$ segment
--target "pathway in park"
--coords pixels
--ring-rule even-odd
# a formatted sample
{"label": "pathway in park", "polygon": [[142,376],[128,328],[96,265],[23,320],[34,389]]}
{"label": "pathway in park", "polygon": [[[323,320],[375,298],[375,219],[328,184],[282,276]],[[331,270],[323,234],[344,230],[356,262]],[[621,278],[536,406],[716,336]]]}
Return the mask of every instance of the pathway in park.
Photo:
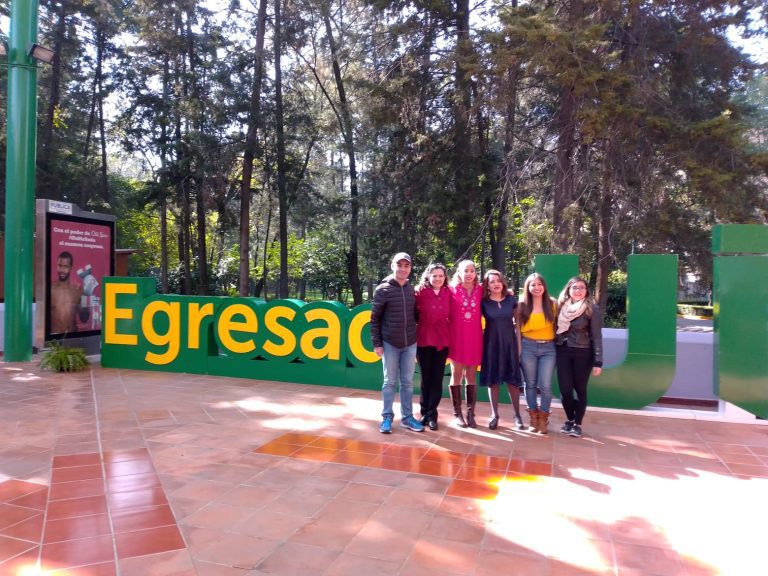
{"label": "pathway in park", "polygon": [[[562,419],[558,408],[552,416],[552,433],[545,437],[510,429],[510,406],[504,405],[500,430],[460,430],[450,425],[445,400],[440,431],[417,434],[398,427],[389,437],[378,433],[379,393],[341,388],[98,368],[73,375],[44,374],[32,364],[0,364],[0,571],[1,575],[138,576],[366,575],[435,576],[568,575],[754,575],[764,563],[764,537],[760,522],[768,513],[768,428],[760,423],[724,423],[711,413],[665,412],[663,416],[591,410],[581,440],[557,434]],[[485,426],[488,405],[479,405],[480,424]]]}

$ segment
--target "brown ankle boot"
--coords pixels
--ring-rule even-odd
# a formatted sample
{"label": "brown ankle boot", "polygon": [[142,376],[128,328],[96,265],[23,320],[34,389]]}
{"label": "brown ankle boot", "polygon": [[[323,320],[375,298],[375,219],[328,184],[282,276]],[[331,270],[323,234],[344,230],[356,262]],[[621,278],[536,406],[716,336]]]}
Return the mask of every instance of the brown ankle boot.
{"label": "brown ankle boot", "polygon": [[529,415],[530,419],[530,424],[529,431],[534,432],[534,433],[538,432],[539,426],[539,420],[541,412],[537,409],[528,409],[527,411]]}
{"label": "brown ankle boot", "polygon": [[462,428],[466,428],[467,424],[462,413],[462,407],[461,386],[449,386],[450,393],[453,405],[455,423]]}
{"label": "brown ankle boot", "polygon": [[472,428],[476,428],[477,426],[474,415],[475,406],[476,402],[476,396],[477,390],[476,385],[466,385],[467,409],[467,417],[466,421],[468,427]]}
{"label": "brown ankle boot", "polygon": [[548,422],[550,413],[545,411],[539,410],[538,415],[538,432],[541,434],[548,434]]}

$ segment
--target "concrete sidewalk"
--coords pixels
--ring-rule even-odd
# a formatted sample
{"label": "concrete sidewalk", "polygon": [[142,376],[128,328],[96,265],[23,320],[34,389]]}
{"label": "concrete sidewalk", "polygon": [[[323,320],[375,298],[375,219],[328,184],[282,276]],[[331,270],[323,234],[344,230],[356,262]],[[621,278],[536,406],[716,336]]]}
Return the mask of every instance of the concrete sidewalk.
{"label": "concrete sidewalk", "polygon": [[495,432],[486,428],[488,405],[479,404],[479,428],[467,431],[452,427],[445,399],[438,432],[413,433],[396,426],[393,435],[379,435],[380,393],[350,389],[176,374],[94,368],[74,375],[45,374],[31,364],[0,364],[0,575],[157,576],[331,575],[472,576],[607,574],[619,575],[742,575],[762,572],[764,536],[757,527],[768,512],[768,427],[697,419],[588,410],[582,440],[557,434],[563,416],[555,409],[548,437],[510,429],[511,406],[503,405],[501,427]]}

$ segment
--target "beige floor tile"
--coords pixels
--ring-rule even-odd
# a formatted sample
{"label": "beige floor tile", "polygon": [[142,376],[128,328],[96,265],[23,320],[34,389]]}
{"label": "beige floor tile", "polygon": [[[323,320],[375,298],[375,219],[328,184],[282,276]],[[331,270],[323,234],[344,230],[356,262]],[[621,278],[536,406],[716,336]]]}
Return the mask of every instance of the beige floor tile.
{"label": "beige floor tile", "polygon": [[286,542],[256,566],[259,572],[284,576],[305,576],[309,574],[322,574],[339,556],[340,552],[320,546],[313,546],[295,542]]}
{"label": "beige floor tile", "polygon": [[323,574],[323,576],[396,576],[399,572],[401,563],[396,561],[385,560],[345,553],[341,553],[334,561]]}

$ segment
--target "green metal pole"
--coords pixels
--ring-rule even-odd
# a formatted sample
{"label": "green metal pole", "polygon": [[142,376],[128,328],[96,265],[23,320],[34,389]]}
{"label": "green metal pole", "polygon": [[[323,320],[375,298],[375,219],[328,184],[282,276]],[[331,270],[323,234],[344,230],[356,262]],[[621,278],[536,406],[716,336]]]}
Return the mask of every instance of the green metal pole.
{"label": "green metal pole", "polygon": [[5,223],[5,307],[4,330],[4,361],[20,362],[32,360],[33,309],[34,225],[36,149],[37,65],[28,54],[29,46],[36,41],[38,24],[38,0],[13,0],[11,8],[8,54],[7,149]]}

